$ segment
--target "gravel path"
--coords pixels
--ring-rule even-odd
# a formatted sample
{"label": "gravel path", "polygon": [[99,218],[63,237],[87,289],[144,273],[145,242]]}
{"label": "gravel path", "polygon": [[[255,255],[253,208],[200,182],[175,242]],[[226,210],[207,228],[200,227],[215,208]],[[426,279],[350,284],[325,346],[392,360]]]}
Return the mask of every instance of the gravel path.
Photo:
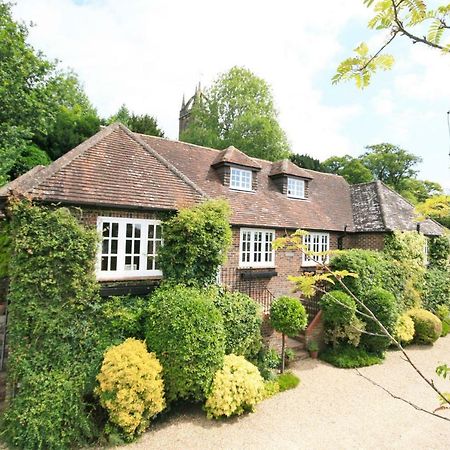
{"label": "gravel path", "polygon": [[[136,443],[121,448],[129,450],[158,449],[203,449],[247,449],[410,449],[450,449],[450,422],[438,419],[416,410],[401,401],[394,399],[351,369],[337,369],[324,363],[307,359],[297,363],[293,370],[303,380],[298,388],[278,395],[258,405],[256,413],[222,421],[209,421],[199,409],[181,412],[154,426]],[[436,395],[401,358],[399,353],[391,351],[383,365],[360,369],[362,373],[396,394],[404,397],[425,408],[434,409],[438,403]],[[415,362],[427,375],[435,380],[437,386],[450,391],[450,382],[441,380],[434,373],[435,367],[442,362],[450,363],[450,336],[439,340],[433,347],[409,347],[409,352]]]}

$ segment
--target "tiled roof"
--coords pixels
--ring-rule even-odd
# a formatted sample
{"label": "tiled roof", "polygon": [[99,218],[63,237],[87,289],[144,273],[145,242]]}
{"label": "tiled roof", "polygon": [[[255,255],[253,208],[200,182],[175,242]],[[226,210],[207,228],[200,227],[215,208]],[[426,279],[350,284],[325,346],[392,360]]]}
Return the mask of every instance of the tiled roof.
{"label": "tiled roof", "polygon": [[89,204],[103,206],[117,206],[141,208],[174,209],[200,201],[204,193],[167,161],[151,149],[139,136],[132,133],[122,125],[114,124],[104,129],[47,167],[37,169],[33,176],[24,175],[25,179],[19,179],[6,186],[3,192],[16,190],[40,200],[77,204]]}
{"label": "tiled roof", "polygon": [[309,179],[313,179],[311,172],[299,167],[287,159],[283,159],[285,160],[277,161],[272,163],[272,167],[270,172],[270,176],[283,175],[290,175],[303,178]]}
{"label": "tiled roof", "polygon": [[258,177],[257,190],[253,192],[244,192],[231,190],[222,184],[216,171],[212,166],[221,152],[212,149],[186,143],[148,136],[140,135],[151,147],[174,165],[206,193],[209,197],[223,197],[228,199],[233,210],[232,223],[243,225],[267,227],[296,228],[304,228],[320,230],[342,231],[347,224],[347,231],[353,230],[353,220],[349,186],[345,180],[339,176],[316,172],[304,169],[308,178],[313,178],[310,182],[308,200],[292,199],[281,193],[279,189],[269,176],[272,169],[272,162],[259,159],[254,159],[262,169],[254,175]]}
{"label": "tiled roof", "polygon": [[[365,232],[374,231],[393,231],[397,230],[406,231],[412,231],[417,230],[418,223],[415,219],[414,206],[412,205],[400,195],[378,180],[374,182],[352,185],[351,190],[355,231]],[[432,220],[428,219],[420,223],[420,229],[424,234],[431,235],[439,235],[443,234],[443,227]]]}
{"label": "tiled roof", "polygon": [[234,164],[256,169],[261,169],[260,164],[233,146],[231,146],[216,154],[216,157],[212,163],[213,166],[215,166],[226,163],[230,164]]}

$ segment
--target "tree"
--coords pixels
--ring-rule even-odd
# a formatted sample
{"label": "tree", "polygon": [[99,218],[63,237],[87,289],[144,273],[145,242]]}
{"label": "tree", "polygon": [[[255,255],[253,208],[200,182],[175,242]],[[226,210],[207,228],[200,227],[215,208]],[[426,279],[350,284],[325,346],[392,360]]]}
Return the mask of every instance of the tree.
{"label": "tree", "polygon": [[327,172],[337,174],[343,176],[348,183],[352,184],[369,182],[373,180],[372,172],[366,167],[363,164],[358,158],[354,158],[349,155],[346,155],[342,157],[330,157],[321,164],[322,169]]}
{"label": "tree", "polygon": [[[378,1],[372,0],[362,0],[366,6],[373,9],[376,15],[368,22],[368,28],[373,29],[387,31],[385,42],[374,52],[370,52],[367,44],[363,42],[355,48],[355,55],[341,62],[332,80],[333,84],[343,81],[353,80],[360,89],[369,85],[372,75],[378,70],[387,70],[391,68],[394,62],[393,56],[383,52],[395,39],[401,36],[405,37],[415,44],[422,44],[446,53],[450,53],[450,40],[444,41],[449,38],[450,22],[450,4],[438,6],[434,9],[428,7],[426,0],[382,0]],[[422,34],[427,26],[428,30],[426,35]]]}
{"label": "tree", "polygon": [[412,203],[415,204],[419,202],[423,202],[428,199],[434,196],[442,195],[443,191],[442,186],[438,183],[426,180],[420,180],[413,178],[408,178],[401,181],[398,188],[398,192]]}
{"label": "tree", "polygon": [[58,158],[97,132],[100,126],[100,120],[96,111],[91,104],[80,83],[76,74],[72,72],[60,73],[55,79],[50,82],[48,87],[55,99],[55,108],[54,121],[47,128],[44,132],[37,133],[32,139],[39,147],[47,152],[50,157],[54,160]]}
{"label": "tree", "polygon": [[382,181],[391,187],[396,190],[400,189],[402,183],[405,179],[414,178],[418,172],[413,168],[417,163],[421,162],[421,158],[416,156],[397,146],[386,143],[368,146],[365,147],[368,151],[360,157],[362,162],[371,172],[375,179]]}
{"label": "tree", "polygon": [[307,169],[318,171],[322,171],[322,167],[320,161],[306,154],[291,154],[290,156],[290,160],[295,164],[300,167]]}
{"label": "tree", "polygon": [[159,127],[155,118],[151,116],[146,114],[142,115],[138,115],[131,113],[124,103],[119,109],[117,113],[111,116],[106,122],[109,123],[119,122],[127,126],[130,130],[134,132],[153,136],[164,137],[164,133]]}
{"label": "tree", "polygon": [[298,298],[283,296],[277,299],[272,303],[270,311],[270,323],[275,330],[282,333],[282,347],[281,360],[282,358],[281,372],[284,373],[285,361],[285,335],[292,337],[296,336],[307,327],[307,314],[304,307]]}
{"label": "tree", "polygon": [[219,76],[204,96],[204,100],[195,103],[191,111],[191,119],[187,128],[179,138],[184,141],[196,144],[222,149],[232,145],[252,157],[258,157],[270,160],[278,160],[288,157],[290,153],[286,135],[279,125],[270,87],[265,81],[243,67],[234,67],[227,72]]}

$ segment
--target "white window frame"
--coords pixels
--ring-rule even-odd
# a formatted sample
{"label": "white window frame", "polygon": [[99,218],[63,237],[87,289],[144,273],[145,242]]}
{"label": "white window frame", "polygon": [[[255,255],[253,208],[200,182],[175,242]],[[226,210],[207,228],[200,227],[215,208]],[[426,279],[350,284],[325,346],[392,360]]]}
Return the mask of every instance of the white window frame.
{"label": "white window frame", "polygon": [[423,262],[424,260],[424,265],[426,268],[429,264],[429,242],[428,237],[424,235],[424,246],[423,250],[424,256]]}
{"label": "white window frame", "polygon": [[[101,237],[101,241],[99,245],[96,268],[96,273],[97,279],[102,281],[109,280],[120,280],[133,279],[152,276],[162,276],[162,270],[147,270],[147,257],[152,255],[155,259],[157,255],[156,249],[157,245],[163,245],[162,232],[160,236],[156,237],[156,229],[155,225],[161,226],[161,221],[157,220],[128,218],[106,217],[100,215],[97,219],[97,229]],[[108,270],[102,270],[102,257],[106,257],[111,255],[110,250],[111,243],[109,243],[107,252],[103,254],[103,225],[105,222],[118,225],[118,234],[117,238],[107,238],[117,240],[117,253],[113,255],[117,257],[117,261],[116,270],[111,270],[108,263]],[[126,268],[125,260],[126,254],[126,240],[131,238],[126,236],[127,224],[136,225],[140,225],[140,237],[133,239],[140,242],[139,253],[132,256],[139,258],[139,269]],[[147,253],[148,247],[149,233],[153,226],[153,253]]]}
{"label": "white window frame", "polygon": [[271,229],[241,228],[240,230],[239,253],[239,268],[275,268],[275,252],[272,246],[272,242],[276,239],[275,230]]}
{"label": "white window frame", "polygon": [[[303,236],[303,244],[307,246],[309,251],[322,252],[330,250],[330,234],[322,232],[311,232],[307,235]],[[302,266],[307,267],[313,267],[317,265],[317,262],[310,257],[309,258],[304,252],[302,255]],[[317,256],[311,256],[316,260],[321,258],[323,264],[329,264],[329,255]]]}
{"label": "white window frame", "polygon": [[301,199],[305,199],[305,180],[300,179],[296,178],[288,177],[287,184],[287,196],[290,198]]}
{"label": "white window frame", "polygon": [[235,190],[248,191],[252,191],[252,182],[253,174],[251,170],[234,167],[230,167],[230,188]]}

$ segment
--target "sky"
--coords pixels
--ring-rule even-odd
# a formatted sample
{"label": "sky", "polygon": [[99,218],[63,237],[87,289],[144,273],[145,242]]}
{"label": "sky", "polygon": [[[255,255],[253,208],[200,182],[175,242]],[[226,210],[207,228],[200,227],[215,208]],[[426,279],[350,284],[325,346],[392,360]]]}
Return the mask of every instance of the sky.
{"label": "sky", "polygon": [[360,155],[366,146],[386,142],[397,145],[422,158],[423,162],[419,166],[419,178],[440,182],[450,194],[450,139],[446,115],[450,108],[450,57],[424,46],[413,45],[405,39],[398,41],[390,50],[397,60],[393,70],[377,74],[368,88],[360,90],[350,83],[332,85],[330,81],[340,61],[351,55],[352,49],[364,40],[374,49],[387,36],[367,29],[366,25],[371,15],[361,0],[325,0],[321,2],[249,0],[229,0],[225,2],[197,0],[15,0],[14,17],[34,24],[29,33],[29,42],[52,59],[60,59],[61,67],[73,69],[78,75],[91,101],[102,117],[111,116],[124,103],[133,113],[154,115],[168,138],[177,139],[179,111],[183,94],[189,99],[199,81],[205,87],[234,65],[244,66],[271,84],[281,126],[286,132],[293,152],[310,155],[321,160],[334,155]]}

